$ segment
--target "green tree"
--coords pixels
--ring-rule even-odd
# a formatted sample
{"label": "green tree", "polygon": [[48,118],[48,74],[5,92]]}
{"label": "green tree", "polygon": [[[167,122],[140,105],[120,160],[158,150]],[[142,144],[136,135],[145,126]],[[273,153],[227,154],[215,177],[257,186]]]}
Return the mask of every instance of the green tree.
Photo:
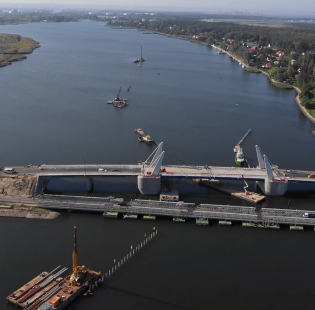
{"label": "green tree", "polygon": [[274,67],[268,71],[268,74],[270,78],[274,78],[275,76],[279,71],[280,70],[279,67]]}
{"label": "green tree", "polygon": [[293,76],[293,70],[290,60],[289,63],[287,70],[287,73],[290,78],[294,77]]}

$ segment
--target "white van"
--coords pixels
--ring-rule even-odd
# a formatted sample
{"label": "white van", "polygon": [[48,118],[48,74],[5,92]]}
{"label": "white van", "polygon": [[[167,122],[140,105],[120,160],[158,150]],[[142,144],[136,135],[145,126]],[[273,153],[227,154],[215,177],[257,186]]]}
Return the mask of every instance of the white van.
{"label": "white van", "polygon": [[4,173],[12,174],[17,172],[12,168],[4,168]]}

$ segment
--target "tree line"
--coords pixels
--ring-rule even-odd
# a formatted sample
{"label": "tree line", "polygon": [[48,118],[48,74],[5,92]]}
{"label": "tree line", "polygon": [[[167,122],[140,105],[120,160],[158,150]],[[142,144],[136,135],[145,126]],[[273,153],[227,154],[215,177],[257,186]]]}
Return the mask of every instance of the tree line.
{"label": "tree line", "polygon": [[[277,81],[284,82],[290,81],[301,89],[300,99],[303,105],[310,109],[315,109],[315,98],[314,94],[315,84],[315,26],[300,24],[280,27],[260,26],[244,25],[227,22],[212,22],[172,20],[172,21],[163,20],[157,21],[140,21],[135,19],[127,22],[127,26],[164,33],[190,39],[197,35],[198,40],[210,44],[217,44],[226,49],[228,47],[230,52],[238,55],[242,58],[250,65],[258,67],[262,65],[262,59],[266,59],[265,63],[273,58],[273,63],[278,63],[268,72],[269,76]],[[248,42],[255,43],[258,48],[257,52],[243,47]],[[277,61],[275,53],[280,50],[286,54]],[[259,58],[257,57],[258,51],[262,51],[265,57]],[[230,44],[231,40],[236,43]]]}

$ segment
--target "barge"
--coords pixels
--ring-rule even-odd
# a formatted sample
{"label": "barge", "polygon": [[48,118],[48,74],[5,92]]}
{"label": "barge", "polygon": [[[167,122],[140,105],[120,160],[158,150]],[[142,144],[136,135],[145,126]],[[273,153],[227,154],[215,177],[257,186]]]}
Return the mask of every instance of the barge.
{"label": "barge", "polygon": [[59,266],[49,273],[47,272],[43,272],[7,297],[6,300],[16,306],[20,306],[24,310],[62,310],[72,301],[81,294],[89,293],[102,282],[104,279],[100,272],[93,271],[86,267],[77,265],[77,259],[76,226],[74,229],[74,250],[72,254],[73,260],[73,272],[65,277],[60,276],[67,270],[67,268],[63,268],[57,272],[56,271],[61,267]]}

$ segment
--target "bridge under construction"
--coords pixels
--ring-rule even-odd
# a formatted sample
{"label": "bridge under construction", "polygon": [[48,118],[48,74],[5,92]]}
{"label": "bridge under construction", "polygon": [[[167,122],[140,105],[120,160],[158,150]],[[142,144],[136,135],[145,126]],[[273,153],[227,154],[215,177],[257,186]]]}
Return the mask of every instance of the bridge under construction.
{"label": "bridge under construction", "polygon": [[203,204],[195,205],[194,203],[176,202],[170,202],[151,200],[145,200],[137,199],[126,202],[121,199],[110,197],[69,196],[55,195],[45,195],[37,202],[41,208],[69,211],[83,211],[109,213],[113,215],[120,213],[124,215],[124,218],[137,218],[140,214],[154,220],[156,216],[170,217],[184,221],[189,218],[194,219],[199,222],[203,220],[218,220],[219,222],[230,223],[233,221],[243,222],[247,225],[262,225],[262,227],[279,227],[276,225],[283,224],[294,226],[311,226],[315,227],[315,211],[266,208],[259,209],[255,207],[234,206],[211,204]]}
{"label": "bridge under construction", "polygon": [[51,178],[67,178],[82,177],[86,179],[87,183],[87,190],[91,190],[93,187],[94,178],[123,177],[132,177],[137,178],[137,185],[141,194],[154,195],[160,194],[161,190],[161,179],[199,179],[220,180],[252,181],[257,183],[265,195],[272,196],[281,196],[285,194],[290,184],[306,186],[312,190],[315,190],[315,178],[308,178],[315,171],[283,170],[272,164],[267,157],[257,145],[256,148],[258,163],[257,167],[253,168],[237,167],[222,167],[206,165],[202,166],[176,165],[163,165],[163,161],[165,154],[162,141],[146,161],[136,165],[110,165],[106,164],[90,165],[43,165],[38,168],[30,167],[24,167],[16,170],[20,173],[38,175],[38,180],[36,190],[36,195],[43,193]]}

